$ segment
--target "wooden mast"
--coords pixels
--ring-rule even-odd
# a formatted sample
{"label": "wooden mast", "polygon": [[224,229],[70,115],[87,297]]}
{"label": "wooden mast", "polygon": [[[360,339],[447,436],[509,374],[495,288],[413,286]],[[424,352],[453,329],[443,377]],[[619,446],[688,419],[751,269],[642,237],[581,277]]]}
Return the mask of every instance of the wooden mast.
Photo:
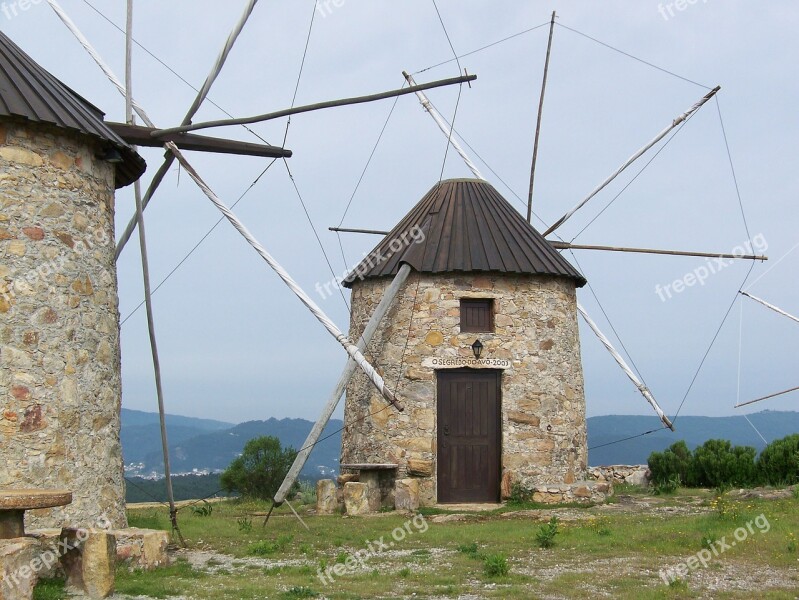
{"label": "wooden mast", "polygon": [[534,185],[536,169],[543,109],[551,52],[556,14],[553,10],[551,21],[544,69],[542,86],[538,110],[531,170],[528,199],[527,216],[527,222],[531,224]]}

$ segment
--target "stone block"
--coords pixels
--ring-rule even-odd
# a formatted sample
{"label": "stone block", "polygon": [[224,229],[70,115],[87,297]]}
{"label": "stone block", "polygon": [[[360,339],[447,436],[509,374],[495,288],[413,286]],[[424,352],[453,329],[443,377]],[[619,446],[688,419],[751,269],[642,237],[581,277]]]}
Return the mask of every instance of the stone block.
{"label": "stone block", "polygon": [[420,504],[419,493],[419,483],[418,479],[407,478],[409,479],[401,479],[396,481],[394,496],[396,510],[410,511],[414,511],[418,510]]}
{"label": "stone block", "polygon": [[40,557],[41,545],[37,540],[30,538],[16,538],[7,540],[0,540],[0,600],[27,600],[32,598],[34,588],[38,580],[43,562]]}
{"label": "stone block", "polygon": [[407,463],[407,472],[410,477],[430,477],[433,473],[433,464],[432,460],[414,459],[409,459]]}
{"label": "stone block", "polygon": [[332,514],[336,513],[338,508],[337,489],[334,481],[329,479],[322,479],[317,482],[316,489],[317,496],[316,509],[317,514]]}
{"label": "stone block", "polygon": [[46,529],[30,530],[26,532],[26,536],[37,540],[40,544],[40,550],[43,561],[43,567],[39,574],[40,579],[52,579],[64,576],[62,565],[58,559],[61,553],[59,543],[62,529],[58,529]]}
{"label": "stone block", "polygon": [[62,542],[69,548],[62,556],[61,561],[67,578],[66,585],[68,591],[81,594],[94,600],[107,598],[113,594],[115,581],[116,543],[114,535],[108,531],[91,529],[65,529],[61,533]]}
{"label": "stone block", "polygon": [[116,543],[116,559],[118,563],[127,565],[130,570],[151,570],[169,564],[168,548],[170,541],[170,535],[167,531],[133,528],[112,530]]}
{"label": "stone block", "polygon": [[370,512],[378,512],[381,507],[381,495],[380,472],[376,471],[361,471],[360,482],[367,486],[367,494]]}
{"label": "stone block", "polygon": [[368,492],[368,486],[364,483],[349,482],[344,485],[344,502],[346,514],[353,516],[358,515],[366,514],[370,512]]}
{"label": "stone block", "polygon": [[348,474],[342,474],[338,476],[337,481],[339,486],[343,487],[346,483],[353,482],[359,482],[359,474],[354,474],[350,473]]}

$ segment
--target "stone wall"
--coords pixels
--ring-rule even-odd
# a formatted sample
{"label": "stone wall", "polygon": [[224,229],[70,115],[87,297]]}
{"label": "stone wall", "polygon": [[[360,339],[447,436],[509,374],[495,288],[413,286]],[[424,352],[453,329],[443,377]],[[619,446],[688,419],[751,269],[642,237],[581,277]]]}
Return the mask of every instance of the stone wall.
{"label": "stone wall", "polygon": [[125,527],[123,467],[119,437],[121,388],[118,300],[114,252],[114,166],[94,158],[97,150],[90,138],[71,135],[52,128],[0,120],[0,344],[2,359],[0,374],[0,488],[58,488],[73,491],[73,505],[29,515],[31,527],[94,526],[103,513],[115,527]]}
{"label": "stone wall", "polygon": [[[514,481],[529,488],[545,484],[571,484],[585,477],[587,455],[584,389],[579,347],[575,289],[572,281],[548,276],[483,275],[457,276],[413,273],[369,346],[367,354],[405,405],[403,414],[388,406],[359,371],[347,389],[345,423],[356,423],[343,432],[342,463],[399,463],[398,477],[419,477],[421,504],[429,505],[436,502],[436,368],[432,358],[473,358],[471,345],[477,337],[485,345],[482,358],[506,360],[509,366],[502,373],[502,493],[507,496]],[[358,338],[391,280],[386,278],[355,282],[352,293],[351,338]],[[460,299],[464,297],[495,298],[495,333],[460,333]],[[494,368],[489,363],[476,368]]]}

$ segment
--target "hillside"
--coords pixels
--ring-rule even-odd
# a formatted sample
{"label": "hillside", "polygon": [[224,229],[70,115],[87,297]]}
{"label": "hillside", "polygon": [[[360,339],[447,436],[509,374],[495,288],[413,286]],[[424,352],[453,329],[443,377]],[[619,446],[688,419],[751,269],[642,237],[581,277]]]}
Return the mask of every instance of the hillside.
{"label": "hillside", "polygon": [[689,448],[693,449],[709,439],[719,438],[729,440],[735,445],[754,446],[759,452],[766,445],[751,425],[755,426],[768,442],[799,432],[799,412],[767,411],[747,415],[752,424],[743,416],[719,417],[687,416],[679,417],[675,423],[676,432],[661,430],[649,435],[619,443],[612,442],[661,427],[660,421],[655,416],[620,416],[616,415],[592,417],[588,419],[588,434],[589,450],[589,461],[590,465],[625,464],[644,464],[652,451],[661,451],[676,441],[685,440]]}
{"label": "hillside", "polygon": [[[300,419],[274,419],[246,422],[238,425],[192,418],[168,416],[167,421],[172,471],[176,474],[195,473],[212,473],[225,469],[235,457],[241,453],[247,441],[260,436],[276,436],[282,444],[300,450],[313,424],[309,421]],[[123,410],[122,421],[122,443],[127,476],[144,476],[163,475],[163,464],[158,416],[154,414]],[[303,478],[316,479],[337,473],[341,439],[340,430],[343,424],[340,420],[332,419],[321,437],[332,436],[320,442],[312,452],[302,474]]]}
{"label": "hillside", "polygon": [[[620,415],[590,417],[588,421],[589,464],[593,465],[614,464],[644,464],[651,452],[663,450],[675,441],[684,440],[691,449],[713,438],[729,439],[735,445],[750,445],[760,450],[766,445],[743,416],[721,417],[683,416],[676,421],[677,432],[662,431],[618,443],[614,442],[660,427],[657,417]],[[302,419],[273,419],[248,422],[236,425],[223,422],[168,415],[167,420],[173,471],[177,473],[211,473],[222,470],[241,452],[246,442],[255,437],[269,435],[278,437],[283,445],[300,448],[312,426],[312,422]],[[163,474],[159,423],[157,414],[122,409],[122,442],[127,476],[150,476]],[[337,474],[341,440],[342,420],[331,420],[323,437],[330,436],[315,448],[302,474],[303,478],[314,479]],[[769,442],[799,431],[799,412],[765,411],[747,416]]]}

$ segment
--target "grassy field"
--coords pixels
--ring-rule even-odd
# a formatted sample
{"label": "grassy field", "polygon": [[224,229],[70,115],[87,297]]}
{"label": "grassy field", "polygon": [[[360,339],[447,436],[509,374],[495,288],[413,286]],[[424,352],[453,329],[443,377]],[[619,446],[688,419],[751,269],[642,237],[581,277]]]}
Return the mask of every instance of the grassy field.
{"label": "grassy field", "polygon": [[[262,528],[264,505],[234,501],[213,504],[212,513],[204,515],[185,509],[180,513],[181,528],[189,547],[176,552],[173,566],[150,573],[117,571],[117,597],[216,599],[305,598],[355,599],[366,598],[589,598],[604,597],[646,599],[697,598],[796,599],[799,595],[799,553],[795,536],[799,533],[799,490],[767,490],[756,493],[729,492],[721,496],[709,490],[680,490],[672,495],[651,496],[633,488],[620,489],[610,503],[601,506],[544,508],[536,505],[507,506],[490,512],[466,513],[429,509],[416,516],[387,513],[366,517],[314,516],[309,506],[299,510],[308,530],[283,506],[274,513],[266,528]],[[167,515],[162,508],[133,509],[130,513],[131,526],[169,529]],[[57,581],[37,589],[38,600],[55,600],[65,597]]]}

